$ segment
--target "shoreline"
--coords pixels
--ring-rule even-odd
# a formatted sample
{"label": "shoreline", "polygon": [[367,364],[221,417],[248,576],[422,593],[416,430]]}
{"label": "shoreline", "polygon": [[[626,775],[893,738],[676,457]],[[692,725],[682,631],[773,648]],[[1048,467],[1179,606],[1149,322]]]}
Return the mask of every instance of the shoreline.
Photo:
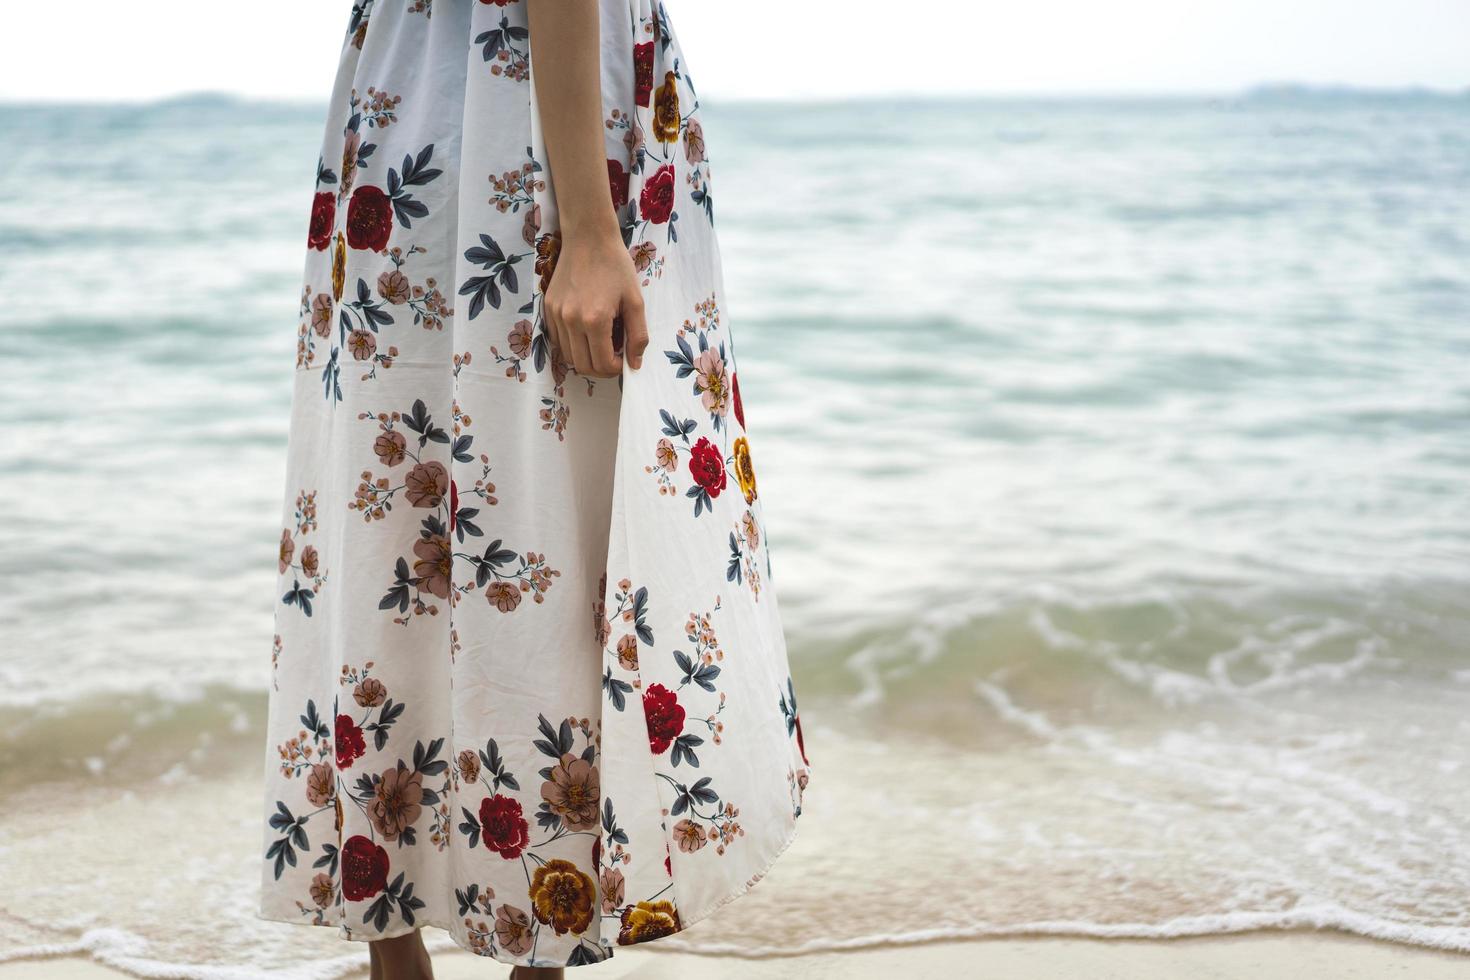
{"label": "shoreline", "polygon": [[[1041,771],[1035,755],[1003,753],[983,759],[976,803],[931,802],[955,760],[942,751],[928,749],[907,767],[900,792],[916,810],[960,822],[982,812],[997,822],[981,850],[921,878],[902,871],[925,865],[928,843],[899,837],[862,882],[844,877],[844,856],[869,840],[868,815],[879,811],[893,784],[877,787],[837,776],[810,787],[809,826],[763,884],[738,903],[739,913],[714,917],[646,948],[625,949],[581,977],[658,977],[667,964],[684,963],[682,980],[830,976],[837,980],[899,976],[917,961],[934,976],[972,972],[972,963],[1002,963],[1001,977],[1348,976],[1342,964],[1374,962],[1364,978],[1407,973],[1428,978],[1470,977],[1470,929],[1432,918],[1397,920],[1304,887],[1287,908],[1209,911],[1211,895],[1198,884],[1206,868],[1180,864],[1198,853],[1194,841],[1153,851],[1152,866],[1137,868],[1131,893],[1086,859],[1089,851],[1028,841],[994,800],[1029,808],[1028,786],[1066,784],[1073,770]],[[15,864],[14,894],[32,896],[24,906],[0,910],[0,980],[60,980],[126,976],[242,980],[331,980],[362,975],[368,949],[322,930],[252,918],[259,866],[258,773],[252,760],[217,771],[198,761],[177,778],[167,773],[120,790],[109,782],[69,790],[64,820],[58,820],[54,785],[36,786],[16,796],[12,824],[0,837],[0,847]],[[144,905],[78,912],[74,896],[152,875],[159,869],[187,869],[188,889],[158,889]],[[502,976],[498,966],[462,952],[440,927],[424,935],[445,976]],[[832,760],[866,754],[868,766],[895,768],[889,760],[908,751],[902,744],[853,744],[837,732],[819,729]],[[847,911],[802,891],[802,881],[840,882],[847,900],[862,899]],[[191,819],[140,852],[130,843],[153,832],[160,813],[188,813]],[[54,862],[80,834],[91,843],[87,864]],[[1002,837],[1036,852],[1022,859],[996,850]],[[1220,973],[1209,965],[1218,958],[1249,957]],[[1069,825],[1079,834],[1096,824],[1084,816]],[[189,898],[204,892],[216,896],[205,908]],[[1074,973],[1051,973],[1053,957]],[[972,889],[976,880],[990,883],[981,898]],[[1105,910],[1112,921],[1088,921]],[[194,765],[209,772],[191,779]]]}
{"label": "shoreline", "polygon": [[[1331,976],[1339,980],[1411,973],[1417,980],[1454,980],[1470,974],[1470,956],[1366,938],[1338,931],[1261,931],[1224,935],[1160,939],[1052,937],[999,938],[889,945],[851,951],[792,954],[755,958],[651,947],[620,951],[611,961],[574,970],[571,976],[595,980],[633,977],[639,980],[680,980],[694,975],[702,980],[880,980],[904,973],[928,977],[984,969],[998,975],[1095,980],[1190,977],[1289,980],[1305,976]],[[124,977],[251,977],[245,965],[192,968],[186,965],[155,963],[126,970],[74,954],[0,962],[0,980],[113,980]],[[499,965],[468,954],[441,936],[428,935],[437,980],[468,980],[499,975]],[[357,957],[343,956],[330,975],[350,980],[366,975],[366,951]],[[328,976],[308,969],[294,976]],[[253,974],[280,977],[282,972]]]}

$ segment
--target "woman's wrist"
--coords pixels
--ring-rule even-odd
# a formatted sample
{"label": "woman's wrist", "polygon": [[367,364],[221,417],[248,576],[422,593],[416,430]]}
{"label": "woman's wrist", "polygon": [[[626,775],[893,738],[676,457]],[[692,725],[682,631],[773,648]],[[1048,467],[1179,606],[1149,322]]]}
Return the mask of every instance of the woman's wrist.
{"label": "woman's wrist", "polygon": [[621,235],[616,215],[609,202],[602,208],[591,208],[583,210],[559,210],[558,216],[563,245],[574,244],[601,244],[615,242],[621,245]]}

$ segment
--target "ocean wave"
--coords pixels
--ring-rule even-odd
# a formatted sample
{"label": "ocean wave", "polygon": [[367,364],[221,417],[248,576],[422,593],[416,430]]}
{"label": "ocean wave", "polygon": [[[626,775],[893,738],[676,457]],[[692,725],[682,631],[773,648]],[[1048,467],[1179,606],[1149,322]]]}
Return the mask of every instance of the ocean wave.
{"label": "ocean wave", "polygon": [[[1470,630],[1470,612],[1459,599],[1463,586],[1447,582],[1316,590],[1141,587],[1112,595],[1053,584],[927,604],[923,609],[901,600],[889,611],[852,622],[795,611],[788,641],[808,699],[848,714],[858,723],[921,734],[941,730],[971,746],[990,746],[994,739],[1074,740],[1118,726],[1169,724],[1195,711],[1200,719],[1275,706],[1302,711],[1303,697],[1329,703],[1333,692],[1378,691],[1398,699],[1406,689],[1454,689],[1470,682],[1457,637]],[[264,719],[269,651],[246,651],[238,640],[199,656],[191,674],[180,675],[168,650],[186,649],[203,626],[183,621],[166,633],[140,633],[132,640],[102,637],[88,669],[61,680],[13,658],[0,671],[0,788],[37,779],[94,778],[110,767],[133,773],[141,763],[166,769],[205,741],[244,748]],[[132,550],[120,556],[134,566],[160,569],[172,553]],[[250,622],[226,603],[216,626],[222,640]],[[170,578],[148,592],[162,602],[193,590],[192,584]],[[37,638],[42,647],[66,641],[67,632]]]}
{"label": "ocean wave", "polygon": [[142,682],[153,690],[94,690],[65,698],[32,694],[0,705],[0,795],[49,783],[76,782],[93,786],[130,786],[142,781],[162,778],[184,766],[205,773],[233,766],[238,758],[259,758],[264,751],[263,735],[268,696],[264,685],[217,683],[186,684],[173,677],[165,686],[162,678],[148,677]]}
{"label": "ocean wave", "polygon": [[[1039,714],[1007,714],[1000,692],[1023,692],[1033,704],[1078,724],[1126,724],[1131,717],[1176,715],[1186,709],[1229,709],[1278,703],[1303,691],[1320,694],[1361,685],[1386,691],[1401,686],[1452,683],[1465,662],[1456,631],[1470,629],[1470,614],[1454,582],[1339,586],[1333,590],[1261,588],[1145,588],[1107,595],[1053,584],[928,605],[897,617],[874,618],[835,636],[829,623],[792,637],[810,691],[841,699],[854,709],[900,723],[937,712],[947,719],[983,699],[1007,721],[1041,735]],[[969,727],[982,741],[989,729],[977,717]]]}

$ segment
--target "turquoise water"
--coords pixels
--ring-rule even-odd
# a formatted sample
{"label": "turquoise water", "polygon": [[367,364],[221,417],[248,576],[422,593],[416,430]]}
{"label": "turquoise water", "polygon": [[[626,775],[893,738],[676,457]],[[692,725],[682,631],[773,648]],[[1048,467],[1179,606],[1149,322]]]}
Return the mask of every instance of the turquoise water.
{"label": "turquoise water", "polygon": [[[741,337],[742,381],[803,709],[817,730],[810,843],[791,860],[812,874],[838,874],[882,801],[898,796],[915,832],[888,844],[862,883],[886,911],[817,928],[760,888],[744,904],[774,949],[799,948],[821,935],[855,943],[1033,929],[1137,936],[1313,924],[1470,951],[1470,765],[1470,98],[1261,96],[1186,100],[709,105],[707,125],[732,320]],[[0,390],[6,512],[0,531],[0,795],[173,784],[256,769],[268,672],[278,511],[301,264],[321,108],[196,99],[143,107],[0,107]],[[20,819],[0,820],[0,846],[53,877],[47,900],[70,908],[57,852],[24,849]],[[215,919],[208,944],[152,936],[138,954],[173,963],[226,955]],[[4,905],[42,937],[44,915]],[[960,793],[934,790],[970,772]],[[221,876],[250,870],[246,851]]]}

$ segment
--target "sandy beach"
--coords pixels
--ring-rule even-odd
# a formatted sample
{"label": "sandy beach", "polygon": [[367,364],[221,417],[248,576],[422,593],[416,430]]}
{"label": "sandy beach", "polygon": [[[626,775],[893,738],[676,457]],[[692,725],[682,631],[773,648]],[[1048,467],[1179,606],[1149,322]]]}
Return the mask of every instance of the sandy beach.
{"label": "sandy beach", "polygon": [[[785,980],[790,977],[805,980],[876,980],[901,976],[915,977],[976,976],[1104,980],[1187,977],[1205,980],[1249,977],[1260,980],[1332,977],[1341,980],[1410,976],[1418,980],[1461,980],[1470,975],[1470,957],[1377,942],[1333,933],[1251,933],[1243,935],[1167,941],[1101,940],[1034,938],[932,944],[757,960],[719,958],[649,949],[621,952],[609,963],[579,969],[572,975],[593,980],[632,978],[639,980]],[[0,980],[99,980],[133,975],[79,957],[0,964]],[[441,949],[435,952],[436,980],[466,980],[508,974],[508,967],[484,962],[462,951]],[[367,975],[365,970],[342,974],[349,979]]]}

